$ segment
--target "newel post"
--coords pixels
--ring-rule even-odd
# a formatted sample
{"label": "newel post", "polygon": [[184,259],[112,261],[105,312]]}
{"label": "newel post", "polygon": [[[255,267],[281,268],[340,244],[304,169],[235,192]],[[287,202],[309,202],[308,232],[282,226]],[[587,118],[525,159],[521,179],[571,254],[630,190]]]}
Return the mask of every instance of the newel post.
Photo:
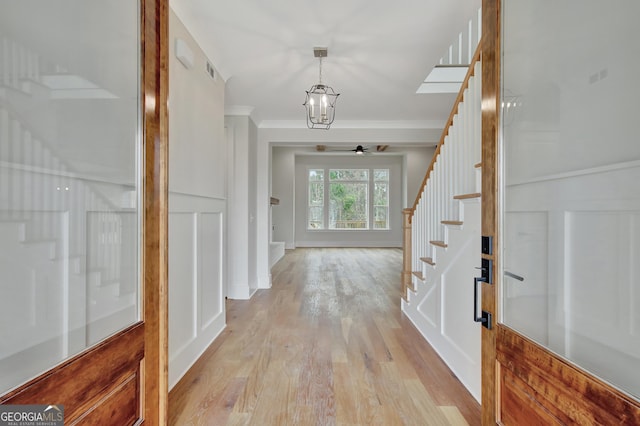
{"label": "newel post", "polygon": [[411,220],[413,212],[413,208],[407,208],[402,210],[403,216],[403,263],[401,280],[402,284],[402,297],[406,299],[407,295],[407,288],[412,288],[411,280],[412,268],[412,255],[411,251],[412,243],[412,239]]}

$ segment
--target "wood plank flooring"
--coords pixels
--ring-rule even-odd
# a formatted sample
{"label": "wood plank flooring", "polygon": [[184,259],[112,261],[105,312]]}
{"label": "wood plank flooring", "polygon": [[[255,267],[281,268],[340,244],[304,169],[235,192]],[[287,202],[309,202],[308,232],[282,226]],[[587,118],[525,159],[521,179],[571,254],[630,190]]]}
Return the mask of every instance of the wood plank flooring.
{"label": "wood plank flooring", "polygon": [[175,387],[169,395],[169,425],[434,425],[480,425],[480,407],[400,311],[400,275],[403,253],[397,249],[297,249],[289,252],[272,269],[272,289],[259,291],[248,301],[227,300],[227,328]]}

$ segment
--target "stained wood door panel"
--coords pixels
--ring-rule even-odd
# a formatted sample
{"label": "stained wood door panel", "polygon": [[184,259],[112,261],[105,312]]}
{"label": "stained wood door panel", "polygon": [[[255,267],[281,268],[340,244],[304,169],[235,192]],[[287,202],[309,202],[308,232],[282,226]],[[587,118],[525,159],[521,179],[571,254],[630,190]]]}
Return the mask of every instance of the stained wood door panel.
{"label": "stained wood door panel", "polygon": [[138,395],[140,371],[140,364],[144,356],[144,324],[138,323],[109,338],[90,349],[5,395],[0,398],[0,404],[62,404],[65,409],[65,424],[72,424],[85,416],[95,420],[94,424],[129,424],[133,422],[113,423],[114,410],[119,412],[117,416],[140,418],[140,405]]}
{"label": "stained wood door panel", "polygon": [[78,424],[99,425],[107,424],[118,425],[133,425],[140,417],[140,412],[139,390],[140,376],[137,372],[124,378],[125,379],[98,402],[91,410],[86,412],[83,416],[78,418],[75,422],[67,423],[71,426]]}
{"label": "stained wood door panel", "polygon": [[563,423],[558,419],[543,406],[538,401],[534,390],[507,369],[498,368],[500,379],[500,408],[499,413],[500,419],[500,423],[506,425],[523,425],[523,419],[526,419],[526,424],[533,425],[559,425]]}
{"label": "stained wood door panel", "polygon": [[[499,376],[501,401],[499,411],[505,424],[524,424],[534,417],[557,419],[563,424],[598,425],[609,424],[636,425],[640,424],[640,404],[627,396],[554,355],[538,345],[503,326],[497,326],[497,361],[499,365]],[[528,402],[522,410],[516,407],[524,402]]]}

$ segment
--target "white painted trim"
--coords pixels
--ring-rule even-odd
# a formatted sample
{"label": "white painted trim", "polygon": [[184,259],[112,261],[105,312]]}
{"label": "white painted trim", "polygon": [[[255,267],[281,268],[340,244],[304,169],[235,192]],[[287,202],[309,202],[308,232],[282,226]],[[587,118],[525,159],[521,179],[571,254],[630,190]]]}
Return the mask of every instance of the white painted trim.
{"label": "white painted trim", "polygon": [[296,247],[301,248],[316,248],[333,247],[356,248],[360,247],[375,248],[402,248],[402,241],[395,241],[384,240],[380,241],[296,241]]}
{"label": "white painted trim", "polygon": [[536,178],[510,182],[506,187],[512,187],[520,185],[556,180],[578,177],[588,175],[605,173],[615,171],[640,167],[640,160],[636,160],[634,161],[624,162],[590,168],[551,175],[543,176]]}
{"label": "white painted trim", "polygon": [[224,111],[225,116],[250,116],[255,108],[254,106],[237,105],[225,106],[225,113]]}
{"label": "white painted trim", "polygon": [[229,299],[242,300],[246,300],[250,299],[253,293],[250,288],[248,283],[244,284],[229,284],[227,288],[227,296]]}
{"label": "white painted trim", "polygon": [[[331,129],[443,129],[446,123],[439,120],[400,120],[378,121],[354,120],[340,120],[331,125]],[[262,120],[258,127],[261,129],[301,129],[306,128],[306,123],[302,120]]]}
{"label": "white painted trim", "polygon": [[188,193],[179,191],[174,191],[173,190],[169,191],[170,196],[171,195],[181,195],[186,196],[192,198],[202,198],[210,200],[223,201],[227,201],[227,197],[221,197],[211,196],[199,194]]}
{"label": "white painted trim", "polygon": [[[204,341],[199,345],[195,345],[201,349],[193,353],[187,350],[191,345],[189,345],[185,348],[181,348],[181,351],[176,353],[169,361],[169,390],[171,390],[204,353],[226,327],[225,317],[226,318],[225,310],[216,317],[209,328],[197,337],[205,336],[206,337],[194,339]],[[172,372],[177,370],[177,374]]]}

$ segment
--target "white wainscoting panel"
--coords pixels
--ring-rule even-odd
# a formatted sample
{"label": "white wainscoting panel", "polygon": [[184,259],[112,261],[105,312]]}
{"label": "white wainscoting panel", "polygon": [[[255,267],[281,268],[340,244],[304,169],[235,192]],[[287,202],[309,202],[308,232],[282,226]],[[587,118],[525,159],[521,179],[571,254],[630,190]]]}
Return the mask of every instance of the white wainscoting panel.
{"label": "white wainscoting panel", "polygon": [[173,387],[226,326],[224,290],[226,277],[225,224],[226,200],[172,192],[170,196],[169,233],[169,389]]}
{"label": "white wainscoting panel", "polygon": [[195,317],[198,312],[192,308],[196,300],[195,253],[195,225],[196,215],[192,213],[170,213],[169,218],[169,240],[170,244],[169,259],[169,336],[170,360],[183,351],[186,346],[196,338]]}
{"label": "white wainscoting panel", "polygon": [[640,394],[640,309],[640,266],[638,249],[640,238],[640,162],[634,161],[540,177],[511,184],[506,187],[504,241],[504,269],[526,278],[521,282],[504,276],[503,319],[505,324],[524,334],[597,376],[634,395]]}
{"label": "white wainscoting panel", "polygon": [[201,295],[199,299],[201,315],[200,322],[200,329],[206,329],[224,310],[223,279],[223,258],[224,254],[223,245],[223,216],[221,212],[215,213],[201,213],[199,222],[198,243],[199,287]]}

